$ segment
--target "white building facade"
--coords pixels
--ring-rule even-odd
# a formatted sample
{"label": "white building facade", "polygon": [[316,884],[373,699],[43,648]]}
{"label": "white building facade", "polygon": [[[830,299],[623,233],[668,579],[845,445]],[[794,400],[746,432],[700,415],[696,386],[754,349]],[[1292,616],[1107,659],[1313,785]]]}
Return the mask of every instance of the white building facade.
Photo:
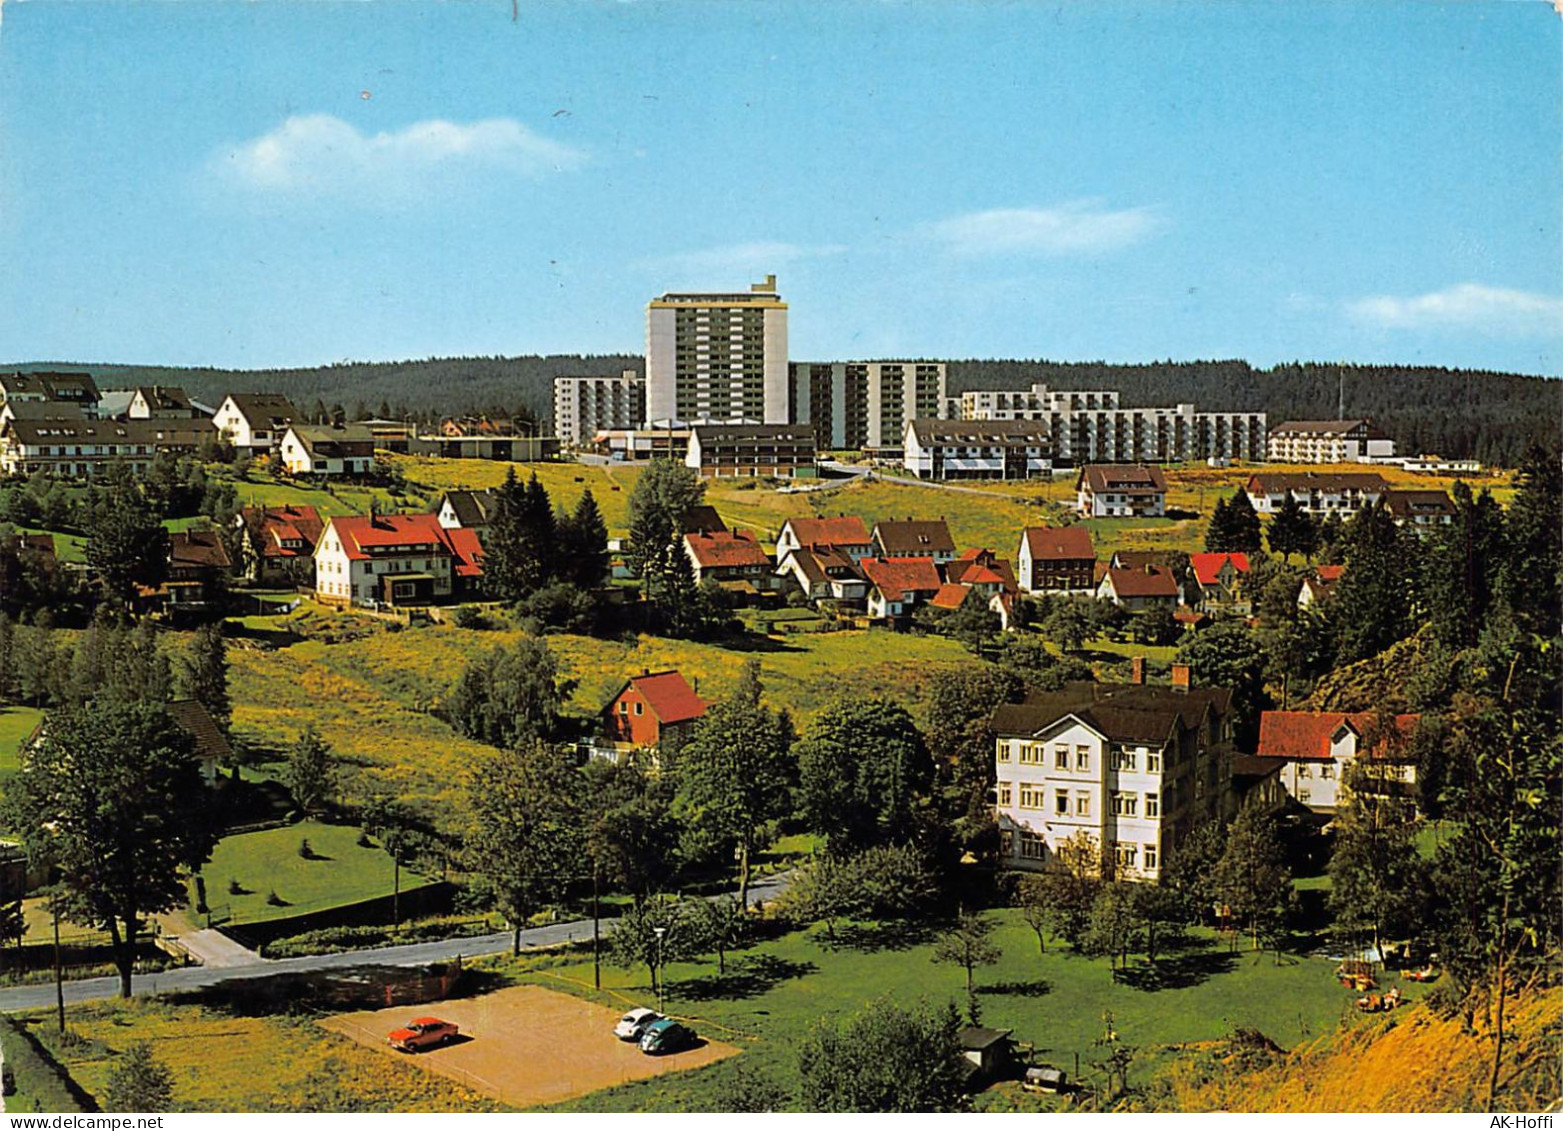
{"label": "white building facade", "polygon": [[620,376],[562,376],[554,379],[554,421],[556,434],[563,443],[577,447],[589,446],[597,434],[602,431],[637,428],[646,418],[646,384],[634,370],[624,370]]}
{"label": "white building facade", "polygon": [[789,412],[794,423],[813,423],[821,446],[828,450],[894,450],[901,445],[905,428],[912,420],[942,417],[944,413],[947,368],[944,363],[903,361],[850,362],[800,363],[789,364]]}
{"label": "white building facade", "polygon": [[668,293],[652,301],[647,308],[646,375],[646,415],[648,424],[710,422],[788,423],[787,306],[778,297],[774,274],[745,293]]}

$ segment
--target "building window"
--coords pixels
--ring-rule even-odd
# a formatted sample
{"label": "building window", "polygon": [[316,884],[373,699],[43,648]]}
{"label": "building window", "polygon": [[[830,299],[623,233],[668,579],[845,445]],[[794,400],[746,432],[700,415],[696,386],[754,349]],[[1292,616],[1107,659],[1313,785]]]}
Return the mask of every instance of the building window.
{"label": "building window", "polygon": [[1022,831],[1019,838],[1021,858],[1031,860],[1044,860],[1046,855],[1046,845],[1041,837],[1028,831]]}
{"label": "building window", "polygon": [[625,701],[621,701],[618,705],[618,712],[622,715],[627,715],[629,712],[629,704]]}
{"label": "building window", "polygon": [[1021,764],[1028,764],[1041,765],[1044,756],[1042,744],[1023,742],[1019,744],[1019,760]]}
{"label": "building window", "polygon": [[1091,807],[1090,802],[1091,798],[1091,794],[1084,792],[1080,792],[1075,795],[1075,816],[1090,817]]}
{"label": "building window", "polygon": [[643,715],[644,711],[644,704],[640,702],[636,702],[634,705],[634,714],[638,716]]}
{"label": "building window", "polygon": [[1055,810],[1058,815],[1063,816],[1067,815],[1069,811],[1069,795],[1067,791],[1063,790],[1057,790],[1055,796]]}
{"label": "building window", "polygon": [[1334,767],[1332,763],[1325,763],[1320,766],[1320,779],[1332,779],[1334,776]]}
{"label": "building window", "polygon": [[1055,760],[1055,768],[1061,770],[1069,770],[1069,757],[1067,745],[1062,744],[1058,744],[1054,746]]}
{"label": "building window", "polygon": [[1112,811],[1115,816],[1126,816],[1130,817],[1137,816],[1138,806],[1138,800],[1135,794],[1114,791],[1111,796]]}
{"label": "building window", "polygon": [[1014,855],[1014,836],[1013,831],[1007,830],[1000,830],[1000,835],[1001,855],[1005,857],[1010,857]]}
{"label": "building window", "polygon": [[1019,806],[1023,809],[1042,809],[1045,805],[1045,792],[1043,788],[1032,783],[1022,782],[1019,787]]}
{"label": "building window", "polygon": [[1151,751],[1147,753],[1146,768],[1147,772],[1158,773],[1162,771],[1162,757],[1160,751]]}
{"label": "building window", "polygon": [[1117,842],[1113,845],[1115,862],[1120,869],[1132,870],[1136,868],[1138,853],[1138,846],[1132,843]]}
{"label": "building window", "polygon": [[998,806],[1003,807],[1009,807],[1012,803],[1012,785],[1008,782],[998,782],[996,792]]}
{"label": "building window", "polygon": [[1144,796],[1144,813],[1147,818],[1159,818],[1160,802],[1159,795],[1155,793],[1146,793]]}
{"label": "building window", "polygon": [[1146,871],[1151,871],[1156,870],[1159,866],[1159,858],[1157,846],[1148,844],[1144,846],[1143,862],[1143,866]]}
{"label": "building window", "polygon": [[1304,763],[1297,766],[1297,777],[1300,779],[1310,779],[1312,775],[1310,766]]}
{"label": "building window", "polygon": [[1010,750],[1008,741],[1000,739],[997,744],[997,762],[1010,762]]}
{"label": "building window", "polygon": [[1076,771],[1082,772],[1089,771],[1090,767],[1090,750],[1089,746],[1083,745],[1077,745],[1075,751]]}
{"label": "building window", "polygon": [[1117,771],[1136,771],[1138,762],[1137,755],[1133,750],[1126,748],[1118,748],[1113,751],[1113,769]]}

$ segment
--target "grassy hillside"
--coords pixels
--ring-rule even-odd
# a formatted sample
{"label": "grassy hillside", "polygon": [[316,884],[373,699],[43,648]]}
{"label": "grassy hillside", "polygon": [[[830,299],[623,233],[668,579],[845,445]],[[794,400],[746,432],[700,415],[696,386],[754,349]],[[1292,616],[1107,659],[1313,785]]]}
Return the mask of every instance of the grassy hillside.
{"label": "grassy hillside", "polygon": [[[1487,1020],[1478,1015],[1471,1031],[1459,1016],[1441,1016],[1423,1004],[1304,1043],[1269,1066],[1254,1068],[1225,1040],[1193,1048],[1163,1075],[1161,1094],[1167,1110],[1258,1112],[1461,1112],[1485,1110],[1493,1043]],[[1563,1035],[1563,990],[1555,987],[1512,1003],[1506,1024],[1508,1049],[1500,1076],[1502,1086],[1494,1111],[1549,1111],[1563,1093],[1559,1085]]]}

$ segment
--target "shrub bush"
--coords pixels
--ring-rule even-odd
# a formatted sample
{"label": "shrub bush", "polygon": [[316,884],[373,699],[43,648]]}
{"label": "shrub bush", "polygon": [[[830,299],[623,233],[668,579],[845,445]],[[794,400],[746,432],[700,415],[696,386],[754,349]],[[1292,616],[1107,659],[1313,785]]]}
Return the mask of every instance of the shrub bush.
{"label": "shrub bush", "polygon": [[266,958],[284,958],[339,953],[360,949],[446,939],[475,937],[501,931],[502,926],[487,916],[442,916],[405,924],[396,929],[385,926],[360,926],[325,928],[279,939],[262,945],[260,955]]}

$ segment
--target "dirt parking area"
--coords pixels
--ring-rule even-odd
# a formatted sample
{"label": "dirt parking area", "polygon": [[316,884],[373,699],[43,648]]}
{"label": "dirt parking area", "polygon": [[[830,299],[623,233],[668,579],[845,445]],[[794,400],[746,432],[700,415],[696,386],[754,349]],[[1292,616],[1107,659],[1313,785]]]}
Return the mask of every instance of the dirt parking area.
{"label": "dirt parking area", "polygon": [[[646,1056],[632,1043],[619,1041],[611,1032],[621,1012],[536,986],[520,986],[477,997],[435,1002],[426,1005],[339,1014],[321,1024],[385,1054],[441,1074],[517,1108],[552,1103],[627,1081],[704,1066],[737,1052],[733,1046],[708,1040],[693,1049],[666,1056]],[[433,1016],[458,1024],[462,1038],[446,1047],[412,1055],[391,1050],[385,1036],[416,1016]]]}

